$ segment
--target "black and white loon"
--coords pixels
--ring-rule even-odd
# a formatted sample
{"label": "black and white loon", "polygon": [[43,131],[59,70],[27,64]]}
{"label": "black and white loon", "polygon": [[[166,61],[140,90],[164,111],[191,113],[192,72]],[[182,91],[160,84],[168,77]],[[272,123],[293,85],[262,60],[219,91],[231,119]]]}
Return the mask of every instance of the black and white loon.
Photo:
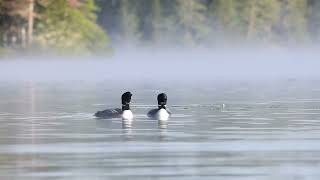
{"label": "black and white loon", "polygon": [[132,96],[131,92],[124,92],[126,93],[122,94],[121,101],[122,99],[122,109],[118,108],[114,109],[108,109],[101,111],[96,112],[94,115],[95,116],[99,118],[109,119],[114,118],[121,118],[124,120],[132,120],[133,118],[133,114],[130,109],[131,96]]}
{"label": "black and white loon", "polygon": [[168,120],[171,115],[171,112],[167,110],[166,106],[167,102],[167,95],[164,93],[162,93],[158,95],[157,99],[158,103],[158,107],[157,109],[153,109],[148,112],[148,117],[151,118],[159,120],[164,121]]}

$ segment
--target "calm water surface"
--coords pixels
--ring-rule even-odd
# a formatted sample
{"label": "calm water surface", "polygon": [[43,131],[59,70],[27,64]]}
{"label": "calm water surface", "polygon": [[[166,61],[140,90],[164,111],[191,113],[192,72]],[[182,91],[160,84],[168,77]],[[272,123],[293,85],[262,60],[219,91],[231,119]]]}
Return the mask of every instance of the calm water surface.
{"label": "calm water surface", "polygon": [[[132,180],[157,179],[181,179],[261,180],[301,180],[316,180],[320,178],[320,83],[291,80],[259,83],[232,82],[226,83],[213,83],[209,85],[195,85],[169,84],[161,86],[146,84],[133,85],[128,89],[124,89],[121,85],[104,82],[90,83],[86,82],[50,83],[37,82],[1,83],[0,89],[0,179],[61,179],[65,180],[76,179],[128,179]],[[118,119],[108,120],[95,119],[92,115],[95,111],[119,106],[121,92],[131,90],[134,94],[132,109],[136,117],[131,124]],[[156,94],[164,90],[169,96],[168,105],[174,114],[167,124],[147,119],[146,112],[156,106]]]}

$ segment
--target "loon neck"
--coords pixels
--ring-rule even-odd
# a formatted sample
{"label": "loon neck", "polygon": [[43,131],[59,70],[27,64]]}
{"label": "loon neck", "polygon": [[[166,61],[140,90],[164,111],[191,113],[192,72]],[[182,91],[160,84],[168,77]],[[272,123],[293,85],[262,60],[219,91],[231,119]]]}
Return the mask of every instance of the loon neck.
{"label": "loon neck", "polygon": [[122,111],[129,110],[130,110],[130,104],[123,104],[122,107]]}
{"label": "loon neck", "polygon": [[158,105],[158,109],[160,110],[161,109],[166,109],[166,105]]}

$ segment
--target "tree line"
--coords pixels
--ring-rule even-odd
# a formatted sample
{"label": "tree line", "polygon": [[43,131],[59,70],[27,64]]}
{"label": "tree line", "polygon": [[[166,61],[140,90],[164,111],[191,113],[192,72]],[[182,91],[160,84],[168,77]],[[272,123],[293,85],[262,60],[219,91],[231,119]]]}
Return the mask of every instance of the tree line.
{"label": "tree line", "polygon": [[111,47],[119,45],[138,46],[153,46],[214,47],[227,46],[237,44],[256,44],[276,46],[284,46],[319,43],[320,37],[320,1],[316,0],[0,0],[0,22],[1,48],[26,49],[33,48],[46,50],[47,49],[54,50],[59,53],[85,53],[92,54],[111,51]]}
{"label": "tree line", "polygon": [[320,2],[316,0],[115,0],[111,1],[97,0],[98,5],[102,8],[100,9],[98,21],[103,28],[107,30],[112,38],[121,42],[136,41],[146,43],[155,44],[201,45],[212,45],[219,46],[226,43],[232,44],[236,42],[243,43],[261,43],[279,45],[283,45],[319,42],[320,22]]}

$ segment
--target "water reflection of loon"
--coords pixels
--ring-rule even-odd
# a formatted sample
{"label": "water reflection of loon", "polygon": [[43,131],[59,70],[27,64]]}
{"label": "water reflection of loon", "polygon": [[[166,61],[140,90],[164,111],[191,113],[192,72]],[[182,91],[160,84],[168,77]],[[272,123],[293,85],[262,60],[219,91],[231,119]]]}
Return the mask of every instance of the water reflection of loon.
{"label": "water reflection of loon", "polygon": [[99,118],[109,119],[114,118],[121,118],[124,120],[131,120],[133,119],[133,115],[130,109],[131,96],[132,96],[131,92],[124,92],[126,93],[122,94],[121,101],[122,99],[122,109],[118,108],[114,109],[108,109],[101,111],[96,112],[94,115],[95,116]]}
{"label": "water reflection of loon", "polygon": [[167,102],[167,95],[164,93],[162,93],[158,95],[157,99],[158,103],[158,107],[157,109],[153,109],[148,112],[148,117],[151,118],[159,120],[164,121],[168,120],[171,115],[171,112],[167,110],[166,106]]}

